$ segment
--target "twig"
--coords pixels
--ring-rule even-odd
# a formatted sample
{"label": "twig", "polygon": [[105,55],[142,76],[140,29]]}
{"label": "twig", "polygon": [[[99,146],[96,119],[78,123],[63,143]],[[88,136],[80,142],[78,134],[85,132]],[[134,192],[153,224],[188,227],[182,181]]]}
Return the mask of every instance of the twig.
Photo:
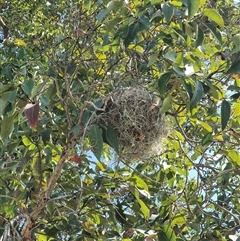
{"label": "twig", "polygon": [[85,103],[93,106],[95,110],[101,111],[105,111],[107,102],[106,100],[105,103],[103,107],[104,108],[100,108],[96,106],[93,102],[89,101],[85,101]]}
{"label": "twig", "polygon": [[21,235],[24,239],[22,240],[30,241],[31,239],[31,233],[34,222],[36,221],[39,215],[45,207],[48,202],[50,201],[50,197],[53,190],[56,184],[57,180],[60,175],[62,169],[69,156],[72,149],[75,146],[78,139],[78,135],[74,134],[69,138],[69,141],[63,151],[60,159],[56,166],[54,171],[48,184],[47,189],[45,192],[45,197],[41,199],[39,204],[37,208],[29,215],[27,215],[27,220],[24,225]]}
{"label": "twig", "polygon": [[175,120],[177,124],[177,125],[184,137],[188,142],[190,146],[193,146],[192,143],[198,143],[199,145],[200,141],[196,141],[191,139],[188,137],[179,123],[177,118],[175,115]]}
{"label": "twig", "polygon": [[9,29],[8,28],[1,17],[0,18],[0,26],[2,27],[3,31],[4,39],[0,39],[0,42],[1,44],[4,40],[5,39],[8,37],[9,33]]}

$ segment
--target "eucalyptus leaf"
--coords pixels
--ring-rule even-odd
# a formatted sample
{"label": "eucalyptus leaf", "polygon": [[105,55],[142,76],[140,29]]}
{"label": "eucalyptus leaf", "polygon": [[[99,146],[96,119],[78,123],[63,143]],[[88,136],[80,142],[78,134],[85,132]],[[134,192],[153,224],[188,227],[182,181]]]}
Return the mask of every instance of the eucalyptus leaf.
{"label": "eucalyptus leaf", "polygon": [[204,9],[203,11],[203,15],[207,16],[208,17],[217,23],[220,27],[221,28],[225,27],[224,26],[224,21],[221,15],[214,9]]}
{"label": "eucalyptus leaf", "polygon": [[16,112],[14,113],[10,116],[9,117],[5,116],[3,119],[2,123],[1,124],[1,139],[3,140],[10,136],[13,130],[14,126],[14,120],[16,116],[18,113]]}
{"label": "eucalyptus leaf", "polygon": [[117,135],[115,131],[112,127],[108,126],[106,130],[106,138],[107,140],[111,147],[112,146],[114,148],[117,153],[119,153],[119,143],[117,137]]}
{"label": "eucalyptus leaf", "polygon": [[235,61],[234,61],[230,68],[226,71],[226,75],[227,73],[228,75],[240,73],[240,58],[239,58]]}
{"label": "eucalyptus leaf", "polygon": [[173,11],[173,7],[172,5],[164,4],[162,8],[163,14],[166,20],[167,24],[170,22],[173,15],[174,9]]}
{"label": "eucalyptus leaf", "polygon": [[166,90],[166,86],[171,77],[172,73],[171,72],[167,72],[163,74],[162,74],[160,78],[158,80],[158,88],[159,92],[161,95],[165,94]]}
{"label": "eucalyptus leaf", "polygon": [[203,43],[204,39],[204,34],[201,28],[198,27],[197,34],[197,38],[195,43],[195,47],[197,47],[201,45]]}
{"label": "eucalyptus leaf", "polygon": [[196,81],[195,90],[194,88],[192,99],[191,97],[190,104],[190,109],[194,108],[201,99],[203,95],[203,91],[204,92],[202,83],[200,81]]}
{"label": "eucalyptus leaf", "polygon": [[224,100],[223,99],[221,106],[221,121],[222,129],[223,131],[226,127],[229,120],[231,111],[231,107],[228,101]]}
{"label": "eucalyptus leaf", "polygon": [[197,12],[200,6],[200,2],[201,2],[200,0],[196,0],[192,1],[193,0],[187,0],[188,10],[188,19],[191,20]]}
{"label": "eucalyptus leaf", "polygon": [[92,146],[93,146],[93,151],[97,159],[100,160],[103,148],[102,130],[99,126],[95,125],[92,125],[88,132],[88,136]]}

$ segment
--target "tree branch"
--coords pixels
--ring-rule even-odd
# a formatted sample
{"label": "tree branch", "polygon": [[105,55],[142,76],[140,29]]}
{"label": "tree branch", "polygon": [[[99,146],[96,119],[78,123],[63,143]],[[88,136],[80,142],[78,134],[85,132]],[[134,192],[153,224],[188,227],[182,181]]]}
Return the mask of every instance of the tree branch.
{"label": "tree branch", "polygon": [[75,145],[77,141],[77,135],[75,134],[73,134],[69,141],[67,145],[62,152],[61,157],[55,168],[55,169],[52,175],[46,190],[45,193],[45,197],[41,200],[39,205],[30,215],[32,220],[35,221],[37,220],[38,216],[45,206],[49,200],[51,194],[54,188],[58,178],[60,175],[62,169],[69,156],[70,152]]}
{"label": "tree branch", "polygon": [[2,27],[3,31],[4,39],[1,39],[0,38],[0,42],[1,44],[5,38],[6,39],[8,37],[9,33],[9,29],[8,28],[1,17],[0,18],[0,26]]}

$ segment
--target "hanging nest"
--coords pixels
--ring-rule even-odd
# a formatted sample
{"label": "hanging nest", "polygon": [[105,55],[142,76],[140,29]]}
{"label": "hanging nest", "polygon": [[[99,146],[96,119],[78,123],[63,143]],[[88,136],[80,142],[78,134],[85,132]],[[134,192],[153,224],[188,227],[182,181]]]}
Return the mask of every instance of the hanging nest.
{"label": "hanging nest", "polygon": [[120,149],[120,154],[125,157],[146,157],[159,154],[161,150],[162,139],[166,136],[167,130],[164,120],[164,116],[159,114],[159,111],[162,103],[158,97],[150,93],[144,87],[126,87],[124,88],[120,88],[112,92],[107,98],[103,107],[103,111],[98,111],[94,121],[98,125],[102,128],[105,128],[109,126],[113,128],[117,137]]}

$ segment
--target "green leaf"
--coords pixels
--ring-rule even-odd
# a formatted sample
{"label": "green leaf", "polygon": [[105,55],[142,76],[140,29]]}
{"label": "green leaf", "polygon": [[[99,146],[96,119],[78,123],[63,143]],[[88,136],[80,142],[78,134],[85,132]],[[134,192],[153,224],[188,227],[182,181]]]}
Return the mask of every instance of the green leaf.
{"label": "green leaf", "polygon": [[198,27],[197,32],[197,36],[196,40],[195,45],[196,48],[201,45],[204,39],[204,34],[202,30]]}
{"label": "green leaf", "polygon": [[109,22],[108,23],[106,27],[106,31],[108,32],[112,30],[122,19],[123,18],[117,17],[115,18]]}
{"label": "green leaf", "polygon": [[121,1],[113,0],[112,2],[111,0],[108,4],[106,9],[104,9],[97,14],[96,19],[99,21],[97,22],[102,22],[102,21],[106,16],[108,14],[112,11],[117,11],[121,8],[122,4],[122,2]]}
{"label": "green leaf", "polygon": [[171,225],[163,225],[163,228],[162,226],[160,233],[159,231],[158,236],[159,240],[164,241],[176,241],[176,236],[173,230],[170,226]]}
{"label": "green leaf", "polygon": [[102,130],[102,129],[98,127],[100,126],[94,125],[93,124],[88,133],[88,136],[92,146],[93,146],[93,151],[97,159],[100,160],[101,155],[102,153],[103,147]]}
{"label": "green leaf", "polygon": [[171,226],[174,227],[176,225],[184,225],[186,222],[186,217],[188,216],[184,215],[183,215],[179,213],[179,214],[176,215],[171,223]]}
{"label": "green leaf", "polygon": [[222,43],[222,36],[218,28],[213,25],[209,23],[205,23],[205,26],[212,32],[215,37],[219,42],[221,45]]}
{"label": "green leaf", "polygon": [[162,0],[151,0],[151,4],[154,5],[154,4],[158,4],[162,3]]}
{"label": "green leaf", "polygon": [[175,6],[176,7],[181,7],[182,6],[182,2],[178,1],[170,1],[171,5]]}
{"label": "green leaf", "polygon": [[144,15],[143,15],[139,18],[140,28],[139,26],[139,31],[141,31],[149,28],[150,25],[149,18],[148,18]]}
{"label": "green leaf", "polygon": [[208,124],[205,122],[198,120],[197,120],[196,124],[199,125],[201,125],[206,131],[211,132],[213,131],[212,127]]}
{"label": "green leaf", "polygon": [[98,161],[96,165],[96,170],[97,172],[101,171],[104,172],[107,168],[106,164],[102,163],[103,162]]}
{"label": "green leaf", "polygon": [[45,106],[49,106],[50,102],[50,100],[44,95],[42,95],[40,96],[41,104]]}
{"label": "green leaf", "polygon": [[8,65],[9,66],[4,67],[1,72],[3,74],[9,79],[13,78],[12,77],[12,67]]}
{"label": "green leaf", "polygon": [[173,69],[178,75],[186,77],[185,74],[185,68],[180,68],[177,66],[173,66]]}
{"label": "green leaf", "polygon": [[67,66],[67,72],[70,76],[71,75],[74,73],[75,73],[75,72],[77,65],[74,61],[71,61]]}
{"label": "green leaf", "polygon": [[233,150],[228,150],[227,152],[226,150],[227,156],[227,157],[233,161],[233,163],[237,164],[239,167],[240,163],[240,155],[237,151]]}
{"label": "green leaf", "polygon": [[147,64],[148,67],[153,65],[156,61],[158,57],[158,53],[155,53],[149,56],[148,66]]}
{"label": "green leaf", "polygon": [[141,207],[142,212],[145,218],[145,219],[149,219],[150,215],[150,211],[148,207],[146,205],[141,199],[137,198],[138,202]]}
{"label": "green leaf", "polygon": [[50,140],[51,129],[47,128],[48,129],[43,130],[41,134],[43,143],[44,143],[45,146]]}
{"label": "green leaf", "polygon": [[230,68],[226,71],[226,74],[230,75],[240,73],[240,58],[239,58],[234,62],[233,63]]}
{"label": "green leaf", "polygon": [[166,85],[171,77],[172,73],[173,72],[167,72],[163,74],[162,74],[160,78],[158,80],[158,89],[160,94],[163,95],[165,94],[166,90]]}
{"label": "green leaf", "polygon": [[169,93],[165,99],[164,98],[163,104],[159,111],[160,114],[162,114],[166,112],[171,108],[172,104],[172,97]]}
{"label": "green leaf", "polygon": [[223,131],[226,127],[230,117],[231,109],[230,104],[227,102],[229,101],[223,100],[221,106],[221,121],[222,129]]}
{"label": "green leaf", "polygon": [[26,146],[30,146],[31,144],[31,142],[28,137],[24,136],[23,135],[22,140],[23,144]]}
{"label": "green leaf", "polygon": [[7,101],[8,101],[9,96],[9,92],[5,92],[4,95],[3,93],[0,99],[0,115],[2,115],[6,106]]}
{"label": "green leaf", "polygon": [[108,9],[104,9],[98,13],[96,17],[96,19],[99,21],[97,22],[102,22],[102,21],[109,12]]}
{"label": "green leaf", "polygon": [[38,153],[33,157],[32,158],[32,164],[31,162],[32,168],[32,173],[37,180],[38,178],[36,177],[41,177],[42,173],[42,162],[40,157]]}
{"label": "green leaf", "polygon": [[164,4],[162,8],[163,14],[166,20],[167,24],[169,24],[169,22],[170,22],[173,15],[173,7],[172,5]]}
{"label": "green leaf", "polygon": [[229,90],[233,90],[239,92],[240,92],[240,87],[239,87],[235,85],[231,85],[226,89]]}
{"label": "green leaf", "polygon": [[115,32],[114,39],[115,39],[119,37],[121,38],[125,38],[128,34],[129,30],[129,26],[127,25],[124,26],[119,28],[116,33]]}
{"label": "green leaf", "polygon": [[199,233],[201,229],[201,227],[199,223],[192,222],[188,225],[194,230],[196,230],[197,233]]}
{"label": "green leaf", "polygon": [[224,21],[221,15],[214,9],[204,9],[203,11],[203,15],[206,16],[211,19],[221,27],[219,28],[224,28]]}
{"label": "green leaf", "polygon": [[191,109],[197,105],[197,104],[201,99],[203,95],[203,90],[204,92],[202,84],[200,81],[197,81],[196,84],[195,89],[193,93],[193,95],[190,102],[190,109]]}
{"label": "green leaf", "polygon": [[16,89],[17,90],[13,90],[9,95],[8,100],[10,103],[14,103],[16,99],[17,93],[18,90]]}
{"label": "green leaf", "polygon": [[22,88],[27,95],[30,96],[31,96],[31,92],[34,86],[34,81],[31,79],[27,79],[29,80],[25,80],[22,85]]}
{"label": "green leaf", "polygon": [[45,83],[41,83],[34,86],[31,93],[31,97],[36,97],[34,96],[39,95],[40,92],[41,94],[41,90],[45,87],[46,83],[44,82]]}
{"label": "green leaf", "polygon": [[137,188],[134,188],[132,191],[140,206],[141,206],[141,210],[145,218],[145,219],[149,219],[150,215],[150,211],[149,209],[144,202],[140,199],[139,194],[139,192]]}
{"label": "green leaf", "polygon": [[191,99],[193,95],[192,86],[192,85],[188,83],[185,81],[184,80],[183,85],[188,94],[190,99]]}
{"label": "green leaf", "polygon": [[122,5],[122,2],[121,1],[113,0],[114,1],[110,1],[107,6],[108,12],[115,11],[115,10],[119,10]]}
{"label": "green leaf", "polygon": [[12,133],[14,125],[12,124],[14,124],[14,120],[17,114],[17,112],[16,112],[11,116],[7,117],[6,116],[3,120],[1,124],[1,136],[2,140],[4,140]]}
{"label": "green leaf", "polygon": [[144,180],[137,176],[133,176],[133,177],[129,179],[129,181],[133,181],[134,183],[137,187],[145,190],[148,191],[148,186]]}
{"label": "green leaf", "polygon": [[117,204],[115,208],[115,214],[116,218],[121,224],[125,224],[126,222],[126,216],[123,210],[122,204],[121,203],[117,203]]}
{"label": "green leaf", "polygon": [[216,99],[218,99],[218,91],[217,93],[218,88],[214,85],[212,83],[209,79],[204,79],[204,81],[210,89],[211,93],[212,96]]}
{"label": "green leaf", "polygon": [[47,238],[49,237],[43,234],[37,234],[37,239],[38,241],[42,240],[40,241],[45,241],[50,240]]}
{"label": "green leaf", "polygon": [[239,47],[240,45],[240,35],[238,34],[234,36],[233,35],[232,42],[234,43],[235,47]]}
{"label": "green leaf", "polygon": [[115,131],[112,127],[108,126],[106,132],[106,138],[109,143],[114,149],[118,154],[119,152],[119,143],[117,137],[117,135]]}
{"label": "green leaf", "polygon": [[204,146],[211,143],[213,139],[212,133],[208,133],[202,138],[201,145]]}
{"label": "green leaf", "polygon": [[80,128],[81,130],[80,124],[76,124],[75,127],[74,125],[70,132],[78,135],[80,132]]}
{"label": "green leaf", "polygon": [[168,51],[165,55],[166,58],[173,62],[176,62],[176,53],[172,51]]}
{"label": "green leaf", "polygon": [[188,20],[192,19],[197,12],[200,6],[200,2],[202,1],[198,0],[193,0],[195,1],[191,0],[187,0],[188,12]]}
{"label": "green leaf", "polygon": [[10,85],[0,84],[0,94],[1,94],[11,89],[13,87]]}
{"label": "green leaf", "polygon": [[24,66],[21,66],[19,70],[19,74],[20,74],[25,77],[26,77],[27,72],[27,68],[24,64]]}
{"label": "green leaf", "polygon": [[128,47],[131,42],[135,39],[139,30],[139,24],[140,23],[136,22],[134,23],[129,26],[128,33],[124,40],[124,43],[125,47]]}
{"label": "green leaf", "polygon": [[19,47],[22,46],[26,46],[27,44],[21,39],[16,39],[14,43],[15,45]]}

